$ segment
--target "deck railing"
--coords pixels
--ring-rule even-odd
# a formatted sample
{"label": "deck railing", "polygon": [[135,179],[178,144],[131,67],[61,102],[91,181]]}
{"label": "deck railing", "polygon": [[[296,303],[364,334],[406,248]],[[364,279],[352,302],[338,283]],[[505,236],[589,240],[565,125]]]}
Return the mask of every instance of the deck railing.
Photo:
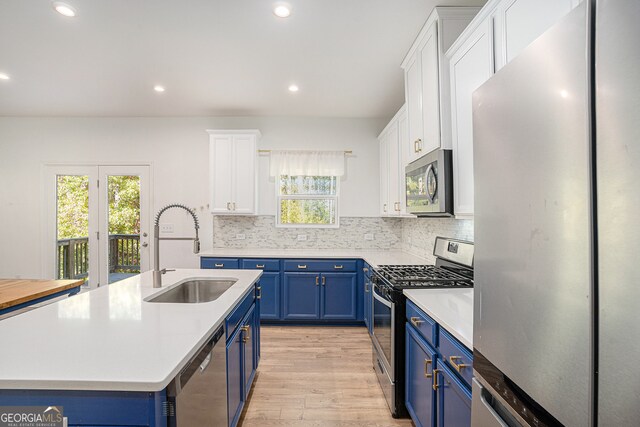
{"label": "deck railing", "polygon": [[[79,237],[70,239],[62,239],[57,241],[58,271],[58,279],[79,279],[88,277],[89,265],[89,246],[88,237]],[[136,273],[140,271],[140,258],[139,235],[117,234],[109,235],[109,273]]]}

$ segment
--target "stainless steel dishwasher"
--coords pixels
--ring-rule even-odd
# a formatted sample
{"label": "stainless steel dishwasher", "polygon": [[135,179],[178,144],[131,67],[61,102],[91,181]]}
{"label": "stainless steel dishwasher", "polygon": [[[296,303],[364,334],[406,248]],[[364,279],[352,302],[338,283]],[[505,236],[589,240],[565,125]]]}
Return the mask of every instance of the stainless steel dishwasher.
{"label": "stainless steel dishwasher", "polygon": [[169,410],[168,417],[169,425],[176,427],[203,426],[228,426],[227,402],[226,352],[224,326],[220,326],[213,334],[185,367],[168,386],[168,396],[173,410]]}

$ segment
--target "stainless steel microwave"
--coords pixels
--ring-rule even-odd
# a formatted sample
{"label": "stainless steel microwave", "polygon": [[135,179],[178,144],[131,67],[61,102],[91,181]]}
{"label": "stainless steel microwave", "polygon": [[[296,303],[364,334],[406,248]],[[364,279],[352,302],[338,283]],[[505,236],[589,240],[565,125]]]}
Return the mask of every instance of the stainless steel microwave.
{"label": "stainless steel microwave", "polygon": [[453,216],[453,187],[452,150],[439,149],[429,153],[411,163],[406,166],[406,176],[405,183],[407,212],[419,216],[444,217]]}

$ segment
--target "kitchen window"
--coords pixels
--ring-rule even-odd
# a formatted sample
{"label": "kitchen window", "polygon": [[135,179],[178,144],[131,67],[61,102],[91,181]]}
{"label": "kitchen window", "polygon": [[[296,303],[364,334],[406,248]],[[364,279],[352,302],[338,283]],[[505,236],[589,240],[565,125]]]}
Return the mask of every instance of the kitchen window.
{"label": "kitchen window", "polygon": [[277,207],[277,225],[284,227],[339,227],[338,207],[339,187],[339,176],[325,176],[279,175],[278,182]]}
{"label": "kitchen window", "polygon": [[339,224],[339,197],[340,177],[344,175],[344,152],[324,151],[271,151],[270,174],[276,181],[276,225],[280,227],[300,227],[337,228]]}

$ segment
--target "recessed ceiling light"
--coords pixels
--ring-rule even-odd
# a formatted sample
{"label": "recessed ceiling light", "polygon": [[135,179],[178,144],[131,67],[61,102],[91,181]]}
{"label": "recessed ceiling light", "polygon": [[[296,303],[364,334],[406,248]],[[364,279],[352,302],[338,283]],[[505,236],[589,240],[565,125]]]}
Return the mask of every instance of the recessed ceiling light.
{"label": "recessed ceiling light", "polygon": [[76,15],[76,10],[71,6],[65,3],[56,1],[57,2],[53,2],[53,6],[56,11],[62,15],[68,17],[75,17]]}
{"label": "recessed ceiling light", "polygon": [[299,87],[297,85],[293,84],[289,86],[288,89],[291,92],[297,92],[299,91]]}
{"label": "recessed ceiling light", "polygon": [[153,89],[157,92],[161,93],[164,92],[165,92],[165,87],[164,87],[160,85],[155,85]]}
{"label": "recessed ceiling light", "polygon": [[563,98],[567,98],[569,97],[569,93],[568,91],[563,89],[563,90],[560,91],[560,96]]}
{"label": "recessed ceiling light", "polygon": [[274,14],[278,17],[282,18],[286,18],[290,16],[291,12],[289,7],[282,5],[280,5],[274,8]]}
{"label": "recessed ceiling light", "polygon": [[4,73],[0,73],[0,80],[9,80],[10,78],[10,76],[9,75]]}

